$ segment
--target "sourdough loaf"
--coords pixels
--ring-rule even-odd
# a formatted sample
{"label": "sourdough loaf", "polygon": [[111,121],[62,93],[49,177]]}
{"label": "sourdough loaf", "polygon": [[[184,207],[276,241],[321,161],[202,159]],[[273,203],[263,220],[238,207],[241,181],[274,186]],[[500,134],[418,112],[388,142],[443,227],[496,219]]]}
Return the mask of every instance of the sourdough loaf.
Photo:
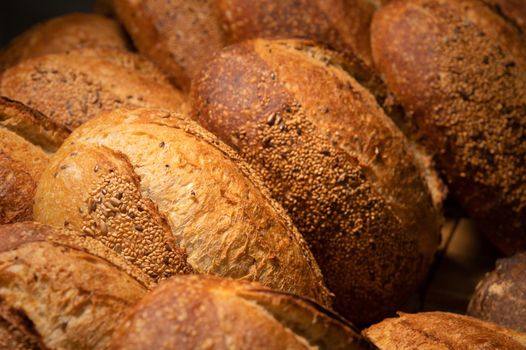
{"label": "sourdough loaf", "polygon": [[112,340],[112,349],[189,349],[288,349],[351,350],[372,349],[369,345],[354,329],[351,325],[312,302],[289,294],[274,291],[255,283],[249,283],[206,276],[175,277],[163,282],[134,308]]}
{"label": "sourdough loaf", "polygon": [[0,224],[4,224],[30,220],[32,215],[33,198],[37,182],[49,159],[49,154],[56,150],[67,135],[67,131],[54,123],[42,114],[18,102],[0,96]]}
{"label": "sourdough loaf", "polygon": [[39,110],[58,123],[71,130],[103,111],[111,110],[123,106],[148,106],[161,107],[178,110],[184,105],[184,97],[180,92],[169,85],[151,63],[133,54],[111,49],[81,49],[63,53],[45,55],[24,61],[5,71],[0,77],[0,94],[19,100]]}
{"label": "sourdough loaf", "polygon": [[38,24],[12,40],[9,44],[0,51],[0,72],[26,59],[47,54],[63,52],[70,50],[88,47],[103,47],[124,50],[128,48],[126,37],[117,22],[95,14],[77,13],[74,13],[54,18],[42,23]]}
{"label": "sourdough loaf", "polygon": [[106,349],[113,332],[120,323],[128,310],[132,306],[144,295],[151,284],[151,280],[97,241],[87,238],[81,238],[70,233],[44,225],[32,223],[21,223],[0,226],[0,335],[6,335],[0,338],[0,345],[8,349]]}
{"label": "sourdough loaf", "polygon": [[526,252],[521,252],[509,258],[501,259],[497,260],[495,270],[489,273],[479,282],[469,304],[468,311],[468,315],[478,318],[526,333]]}
{"label": "sourdough loaf", "polygon": [[236,149],[261,173],[272,194],[287,210],[309,244],[321,268],[329,288],[336,295],[335,308],[357,324],[372,322],[390,312],[413,291],[426,275],[439,241],[440,214],[433,204],[430,191],[409,143],[401,132],[382,110],[374,95],[381,83],[359,60],[345,57],[307,42],[294,40],[255,40],[232,46],[223,50],[195,80],[192,91],[193,115],[207,128]]}
{"label": "sourdough loaf", "polygon": [[521,350],[526,349],[526,335],[512,330],[466,316],[441,312],[428,312],[415,314],[400,314],[398,318],[387,319],[363,331],[364,335],[381,350],[392,350],[396,349],[413,350],[478,350],[482,349],[501,350]]}
{"label": "sourdough loaf", "polygon": [[[35,203],[35,218],[41,222],[59,226],[66,226],[98,239],[142,268],[151,268],[140,264],[138,259],[146,259],[152,264],[158,263],[153,272],[164,278],[166,264],[159,257],[176,244],[187,253],[189,263],[195,272],[258,281],[274,289],[292,292],[315,299],[325,305],[330,305],[329,295],[324,285],[317,265],[302,238],[278,205],[269,198],[250,169],[233,151],[185,116],[165,110],[141,108],[119,110],[101,115],[76,130],[55,155],[38,185]],[[183,260],[178,258],[177,268]]]}
{"label": "sourdough loaf", "polygon": [[413,128],[413,132],[434,156],[452,192],[468,213],[479,222],[481,228],[502,251],[509,254],[526,248],[526,141],[526,40],[517,29],[482,2],[473,0],[411,0],[390,2],[375,14],[372,29],[372,43],[374,59],[387,84],[407,112],[407,121]]}

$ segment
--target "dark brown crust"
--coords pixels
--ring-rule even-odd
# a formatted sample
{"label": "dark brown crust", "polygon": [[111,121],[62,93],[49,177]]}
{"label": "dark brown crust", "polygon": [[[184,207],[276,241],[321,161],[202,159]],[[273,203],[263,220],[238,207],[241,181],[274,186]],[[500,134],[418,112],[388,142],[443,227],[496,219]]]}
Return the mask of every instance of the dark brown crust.
{"label": "dark brown crust", "polygon": [[[432,205],[431,198],[403,135],[383,113],[373,97],[347,73],[357,71],[360,80],[375,87],[375,80],[352,61],[347,61],[345,70],[338,64],[343,58],[301,41],[274,41],[256,40],[226,48],[207,67],[193,85],[194,116],[206,127],[235,148],[261,173],[274,198],[283,205],[307,240],[321,268],[329,288],[336,295],[335,308],[354,322],[361,324],[372,322],[390,312],[412,291],[425,275],[438,242],[439,218]],[[312,96],[305,93],[308,89],[296,90],[295,86],[310,86]],[[343,123],[350,131],[342,130]]]}
{"label": "dark brown crust", "polygon": [[0,224],[8,224],[32,219],[32,213],[33,201],[36,188],[36,182],[30,174],[26,172],[25,167],[19,162],[12,159],[0,150]]}
{"label": "dark brown crust", "polygon": [[341,322],[319,307],[289,294],[274,292],[256,284],[205,276],[176,277],[162,283],[139,303],[130,314],[120,330],[116,333],[112,342],[112,349],[170,349],[177,348],[182,350],[203,348],[218,349],[299,349],[316,348],[321,350],[334,349],[347,349],[360,350],[371,349],[370,345],[356,332],[346,324]]}
{"label": "dark brown crust", "polygon": [[114,0],[114,5],[117,15],[128,31],[139,50],[161,67],[175,85],[184,89],[189,88],[191,79],[207,61],[209,55],[224,46],[221,30],[209,5],[210,0],[156,0],[148,1]]}
{"label": "dark brown crust", "polygon": [[526,251],[505,259],[499,259],[496,263],[496,269],[486,275],[482,281],[480,281],[470,302],[468,309],[468,314],[474,317],[498,324],[505,327],[526,333]]}
{"label": "dark brown crust", "polygon": [[21,350],[45,350],[46,348],[37,332],[35,332],[34,327],[29,319],[19,310],[12,309],[0,299],[0,349]]}
{"label": "dark brown crust", "polygon": [[495,10],[502,16],[519,28],[526,37],[526,4],[524,0],[481,0],[495,7]]}
{"label": "dark brown crust", "polygon": [[481,2],[470,0],[414,0],[410,1],[393,1],[379,10],[373,19],[372,36],[373,56],[388,85],[405,108],[415,132],[430,152],[434,152],[436,160],[452,192],[471,216],[479,222],[481,228],[502,251],[509,254],[526,248],[526,165],[526,39],[520,35],[519,31]]}
{"label": "dark brown crust", "polygon": [[[177,110],[183,108],[184,96],[161,79],[154,69],[150,69],[138,58],[134,59],[108,58],[100,55],[106,51],[90,49],[81,49],[66,53],[52,54],[27,60],[5,71],[0,78],[0,94],[19,100],[41,111],[56,122],[69,130],[73,129],[103,111],[114,109],[123,106],[154,106]],[[119,56],[134,55],[116,52]]]}
{"label": "dark brown crust", "polygon": [[262,38],[300,38],[314,40],[328,45],[343,52],[356,54],[368,64],[372,64],[370,49],[369,32],[369,27],[375,8],[368,0],[261,0],[257,1],[249,0],[215,0],[221,23],[226,33],[227,39],[230,43],[234,43],[249,39]]}
{"label": "dark brown crust", "polygon": [[74,13],[54,18],[45,22],[38,24],[17,37],[8,45],[0,51],[0,72],[24,60],[34,57],[76,49],[88,47],[105,47],[126,50],[128,46],[125,34],[116,22],[110,19],[95,14],[79,13]]}
{"label": "dark brown crust", "polygon": [[400,313],[399,317],[387,319],[361,332],[381,350],[401,349],[408,350],[428,349],[475,350],[485,349],[500,350],[523,350],[526,346],[526,335],[489,323],[465,316],[441,312],[425,312],[427,313],[409,314]]}

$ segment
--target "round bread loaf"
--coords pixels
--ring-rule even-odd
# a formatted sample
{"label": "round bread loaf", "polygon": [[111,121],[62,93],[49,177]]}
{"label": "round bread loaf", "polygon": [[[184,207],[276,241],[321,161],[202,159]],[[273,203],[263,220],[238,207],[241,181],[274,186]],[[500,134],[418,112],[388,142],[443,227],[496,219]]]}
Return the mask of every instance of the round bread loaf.
{"label": "round bread loaf", "polygon": [[116,50],[81,49],[70,52],[46,55],[27,60],[5,71],[0,77],[0,94],[19,100],[39,110],[58,123],[71,130],[103,111],[111,110],[123,106],[147,106],[168,108],[177,110],[183,108],[184,102],[183,95],[168,84],[150,63],[130,53]]}
{"label": "round bread loaf", "polygon": [[409,314],[400,313],[398,318],[387,319],[363,331],[364,335],[381,350],[391,350],[395,349],[414,350],[420,349],[433,350],[478,350],[482,349],[501,350],[526,350],[526,335],[512,330],[466,316],[441,312],[425,312],[427,313]]}
{"label": "round bread loaf", "polygon": [[302,37],[320,41],[345,52],[357,52],[366,62],[371,63],[369,26],[375,6],[366,0],[261,0],[255,2],[251,0],[153,0],[149,1],[115,0],[114,5],[118,17],[123,23],[138,49],[159,65],[177,86],[187,89],[192,79],[200,69],[206,65],[212,53],[220,50],[226,44],[259,37]]}
{"label": "round bread loaf", "polygon": [[526,252],[521,252],[509,258],[497,260],[496,269],[488,274],[478,284],[470,302],[467,313],[471,316],[495,323],[522,332],[526,333]]}
{"label": "round bread loaf", "polygon": [[131,266],[97,241],[87,238],[83,239],[70,233],[47,226],[33,223],[16,224],[0,226],[0,336],[0,345],[6,349],[106,349],[113,332],[120,323],[130,307],[140,300],[152,283],[150,279]]}
{"label": "round bread loaf", "polygon": [[[66,226],[97,238],[132,262],[150,251],[152,263],[165,261],[157,258],[165,247],[159,243],[158,254],[153,249],[152,244],[173,240],[188,253],[188,262],[196,272],[257,281],[274,289],[287,291],[312,298],[324,305],[330,305],[329,294],[323,283],[321,273],[308,247],[281,208],[269,198],[248,166],[230,149],[187,117],[164,110],[142,108],[119,110],[101,115],[75,131],[55,155],[38,185],[35,203],[35,218],[41,222],[59,226]],[[163,276],[165,267],[161,265],[157,270]]]}
{"label": "round bread loaf", "polygon": [[58,17],[36,25],[17,37],[9,44],[0,51],[0,72],[9,67],[29,58],[52,53],[57,53],[87,47],[102,47],[126,50],[128,45],[124,32],[121,29],[117,22],[99,15],[82,13],[74,13]]}
{"label": "round bread loaf", "polygon": [[345,349],[350,350],[373,349],[347,322],[310,301],[288,294],[271,290],[257,284],[205,276],[178,276],[163,282],[140,302],[133,310],[113,337],[111,349],[143,349],[207,349],[211,350],[228,349],[307,349],[332,350]]}
{"label": "round bread loaf", "polygon": [[56,150],[67,135],[67,131],[57,125],[40,113],[20,103],[0,96],[0,224],[5,224],[23,221],[31,220],[32,214],[33,199],[37,181],[49,160],[49,154]]}
{"label": "round bread loaf", "polygon": [[494,6],[496,11],[508,21],[519,28],[524,35],[526,35],[526,4],[524,0],[482,0],[489,4]]}
{"label": "round bread loaf", "polygon": [[509,254],[526,248],[526,109],[526,40],[517,30],[482,2],[471,0],[412,0],[408,1],[393,1],[380,9],[374,17],[372,32],[373,56],[389,87],[404,107],[415,134],[435,157],[451,191],[469,214],[479,222],[481,228],[502,251]]}
{"label": "round bread loaf", "polygon": [[359,325],[373,322],[391,312],[414,290],[426,275],[439,241],[440,216],[434,207],[430,192],[407,140],[378,104],[374,96],[365,86],[375,89],[376,79],[358,60],[346,59],[338,54],[303,41],[287,40],[255,40],[232,46],[223,50],[196,79],[193,88],[194,116],[206,127],[235,148],[261,173],[274,198],[285,207],[310,245],[330,289],[336,296],[335,309]]}

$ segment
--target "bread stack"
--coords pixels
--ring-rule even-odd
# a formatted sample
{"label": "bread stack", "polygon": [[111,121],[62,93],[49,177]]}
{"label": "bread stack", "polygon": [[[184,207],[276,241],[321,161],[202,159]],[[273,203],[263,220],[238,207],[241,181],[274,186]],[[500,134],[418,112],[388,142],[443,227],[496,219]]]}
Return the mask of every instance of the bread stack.
{"label": "bread stack", "polygon": [[[96,14],[72,14],[49,20],[26,31],[0,51],[0,213],[0,349],[525,349],[524,252],[526,245],[526,67],[525,5],[516,0],[293,0],[191,0],[97,1]],[[466,316],[416,307],[404,314],[409,297],[427,289],[444,223],[443,206],[457,201],[502,252],[514,256],[504,261],[478,285]]]}

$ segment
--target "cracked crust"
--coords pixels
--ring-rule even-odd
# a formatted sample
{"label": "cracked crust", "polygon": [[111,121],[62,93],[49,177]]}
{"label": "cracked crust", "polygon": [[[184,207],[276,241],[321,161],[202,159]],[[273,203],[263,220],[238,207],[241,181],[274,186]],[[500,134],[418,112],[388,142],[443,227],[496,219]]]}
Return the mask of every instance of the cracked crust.
{"label": "cracked crust", "polygon": [[[102,115],[75,131],[55,157],[39,184],[35,206],[35,216],[39,221],[62,226],[66,221],[80,230],[86,224],[78,208],[85,208],[93,186],[104,178],[111,152],[120,153],[128,158],[129,165],[117,169],[118,162],[114,162],[116,169],[115,174],[125,175],[132,179],[138,179],[136,187],[144,200],[152,203],[152,217],[146,220],[153,224],[157,218],[165,218],[178,247],[186,249],[189,263],[196,272],[257,281],[272,288],[292,292],[312,298],[324,305],[331,305],[330,297],[316,263],[305,243],[281,208],[270,199],[253,172],[233,151],[185,116],[164,110],[141,108],[118,110]],[[100,154],[87,157],[83,149],[94,149]],[[107,232],[113,232],[110,226]]]}
{"label": "cracked crust", "polygon": [[0,51],[0,72],[25,60],[34,57],[77,49],[91,47],[103,47],[124,50],[128,50],[128,44],[124,33],[117,22],[99,15],[83,13],[74,13],[58,17],[36,25],[17,37]]}
{"label": "cracked crust", "polygon": [[112,340],[112,349],[182,349],[309,349],[330,350],[345,349],[359,350],[372,349],[366,341],[350,326],[315,304],[292,295],[273,291],[257,284],[205,276],[193,276],[191,277],[178,277],[165,281],[135,307]]}
{"label": "cracked crust", "polygon": [[364,335],[381,350],[401,349],[408,350],[424,349],[429,350],[478,350],[482,349],[503,350],[522,350],[526,348],[526,335],[489,323],[465,316],[441,312],[426,312],[428,313],[410,314],[400,313],[398,318],[387,319],[363,331]]}
{"label": "cracked crust", "polygon": [[526,249],[526,237],[524,233],[526,221],[526,41],[515,28],[482,2],[470,0],[415,0],[411,1],[393,1],[379,10],[373,19],[372,36],[373,56],[389,87],[405,109],[414,133],[434,157],[452,193],[498,248],[507,254]]}
{"label": "cracked crust", "polygon": [[0,326],[0,332],[8,331],[11,338],[20,339],[21,333],[34,344],[44,345],[37,348],[88,349],[106,349],[113,332],[127,312],[146,292],[152,281],[94,240],[80,238],[70,233],[47,226],[33,223],[0,226],[0,312],[5,327]]}
{"label": "cracked crust", "polygon": [[[408,140],[383,111],[377,102],[385,97],[380,81],[358,60],[352,60],[304,41],[288,40],[254,40],[226,48],[209,65],[196,80],[192,92],[195,118],[224,141],[232,146],[261,173],[274,198],[283,205],[307,240],[321,268],[329,288],[336,295],[335,308],[354,322],[361,324],[373,322],[393,310],[424,278],[438,244],[441,219]],[[376,97],[369,91],[381,93]]]}

